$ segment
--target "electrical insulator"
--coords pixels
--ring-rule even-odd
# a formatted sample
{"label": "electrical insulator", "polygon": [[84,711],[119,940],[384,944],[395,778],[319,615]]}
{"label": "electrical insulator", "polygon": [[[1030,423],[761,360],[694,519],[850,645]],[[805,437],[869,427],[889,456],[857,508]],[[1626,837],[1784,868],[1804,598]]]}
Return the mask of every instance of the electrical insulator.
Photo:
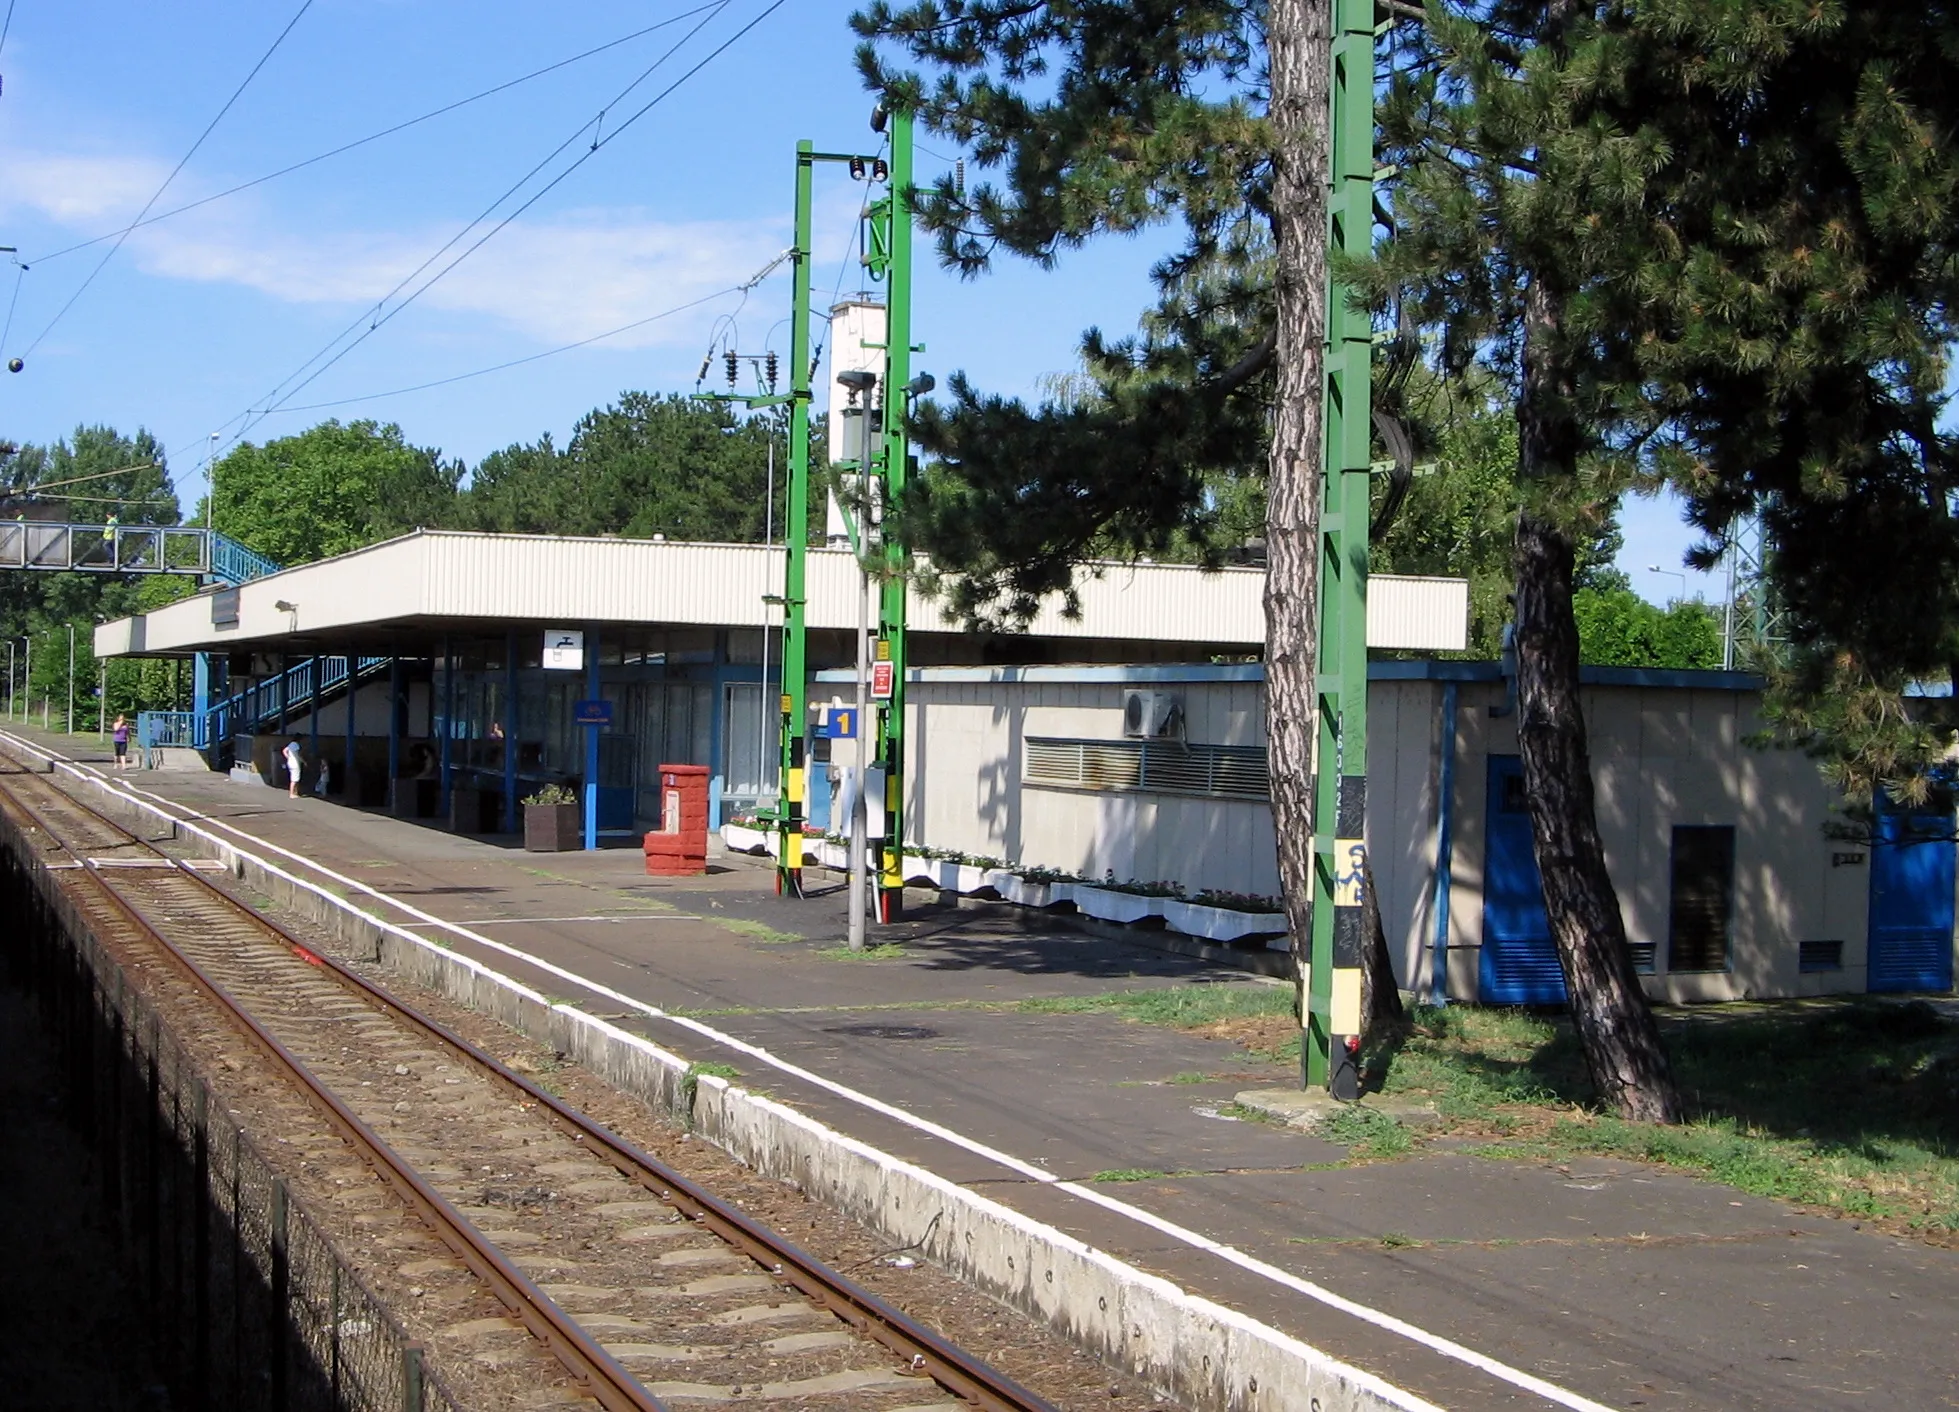
{"label": "electrical insulator", "polygon": [[778,380],[778,355],[773,351],[769,351],[765,357],[765,374],[767,385],[772,394],[776,389]]}
{"label": "electrical insulator", "polygon": [[711,350],[704,356],[703,361],[697,374],[697,385],[704,381],[711,365]]}
{"label": "electrical insulator", "polygon": [[966,164],[963,156],[955,159],[954,174],[954,186],[956,195],[964,197],[966,186]]}
{"label": "electrical insulator", "polygon": [[848,167],[851,178],[860,181],[864,179],[866,171],[865,161],[860,157],[854,156],[849,159]]}
{"label": "electrical insulator", "polygon": [[733,350],[725,352],[725,370],[727,383],[731,389],[737,385],[739,373],[738,368],[738,356]]}
{"label": "electrical insulator", "polygon": [[872,169],[872,176],[874,181],[883,182],[888,179],[888,165],[884,159],[880,158],[874,161]]}

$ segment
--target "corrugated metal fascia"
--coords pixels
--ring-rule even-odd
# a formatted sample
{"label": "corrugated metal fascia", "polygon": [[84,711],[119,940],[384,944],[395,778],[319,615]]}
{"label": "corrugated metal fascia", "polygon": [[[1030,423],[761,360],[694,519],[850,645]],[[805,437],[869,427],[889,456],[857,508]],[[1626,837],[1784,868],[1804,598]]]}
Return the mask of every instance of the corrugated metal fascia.
{"label": "corrugated metal fascia", "polygon": [[1369,579],[1367,609],[1367,646],[1391,650],[1461,651],[1467,647],[1468,581],[1456,578],[1376,575]]}
{"label": "corrugated metal fascia", "polygon": [[782,551],[761,546],[530,537],[432,536],[427,613],[433,616],[501,620],[676,623],[713,626],[761,623],[765,616],[764,595],[781,593]]}

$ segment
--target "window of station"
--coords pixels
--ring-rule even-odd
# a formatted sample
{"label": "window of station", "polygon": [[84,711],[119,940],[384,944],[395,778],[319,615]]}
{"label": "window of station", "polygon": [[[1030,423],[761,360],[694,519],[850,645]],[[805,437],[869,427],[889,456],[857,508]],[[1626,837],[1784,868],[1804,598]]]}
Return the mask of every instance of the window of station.
{"label": "window of station", "polygon": [[1668,964],[1671,971],[1702,972],[1727,970],[1731,961],[1729,954],[1734,898],[1735,829],[1731,826],[1676,826],[1672,831],[1672,857]]}

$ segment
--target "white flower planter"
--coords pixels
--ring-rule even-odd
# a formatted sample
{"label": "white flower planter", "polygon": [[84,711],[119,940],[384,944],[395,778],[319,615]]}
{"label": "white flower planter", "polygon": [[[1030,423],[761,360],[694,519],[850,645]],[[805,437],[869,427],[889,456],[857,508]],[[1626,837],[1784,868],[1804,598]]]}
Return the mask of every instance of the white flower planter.
{"label": "white flower planter", "polygon": [[976,866],[964,864],[948,864],[952,874],[949,885],[951,889],[964,895],[970,895],[980,892],[988,886],[986,870]]}
{"label": "white flower planter", "polygon": [[942,865],[937,861],[915,854],[903,854],[902,869],[906,882],[915,882],[935,887],[941,886],[939,870]]}
{"label": "white flower planter", "polygon": [[1161,915],[1161,905],[1167,899],[1113,891],[1087,886],[1079,886],[1074,889],[1074,901],[1081,912],[1101,920],[1126,924],[1138,922],[1153,916]]}
{"label": "white flower planter", "polygon": [[767,831],[750,826],[729,823],[724,824],[721,831],[724,845],[731,850],[752,854],[759,854],[769,852],[773,836]]}
{"label": "white flower planter", "polygon": [[1284,913],[1254,913],[1211,907],[1173,899],[1164,899],[1163,916],[1171,928],[1183,934],[1215,941],[1229,941],[1255,935],[1283,934],[1288,927]]}
{"label": "white flower planter", "polygon": [[1023,906],[1040,909],[1053,905],[1051,884],[1031,882],[1008,870],[990,870],[987,875],[989,882],[1004,900]]}

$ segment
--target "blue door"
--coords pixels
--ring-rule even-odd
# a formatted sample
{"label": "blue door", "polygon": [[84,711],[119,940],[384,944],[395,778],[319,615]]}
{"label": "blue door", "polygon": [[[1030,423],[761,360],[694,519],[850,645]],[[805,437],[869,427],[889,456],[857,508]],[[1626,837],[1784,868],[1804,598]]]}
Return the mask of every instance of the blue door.
{"label": "blue door", "polygon": [[1895,808],[1880,807],[1871,859],[1871,885],[1868,940],[1868,989],[1873,992],[1946,991],[1952,989],[1955,867],[1954,820],[1949,813],[1911,813]]}
{"label": "blue door", "polygon": [[1566,988],[1546,912],[1523,787],[1521,761],[1517,756],[1490,756],[1488,762],[1483,928],[1479,975],[1479,1000],[1494,1004],[1563,1004],[1566,999]]}

